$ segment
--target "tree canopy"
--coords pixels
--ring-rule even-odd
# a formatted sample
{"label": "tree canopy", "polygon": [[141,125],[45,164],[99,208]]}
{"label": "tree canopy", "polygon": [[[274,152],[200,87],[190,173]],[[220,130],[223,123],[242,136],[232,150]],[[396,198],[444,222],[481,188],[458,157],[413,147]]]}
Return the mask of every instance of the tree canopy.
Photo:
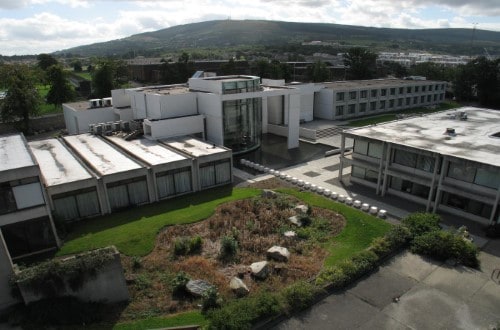
{"label": "tree canopy", "polygon": [[38,63],[38,67],[39,67],[44,71],[45,71],[50,67],[53,65],[59,64],[56,58],[49,54],[39,54],[37,57]]}
{"label": "tree canopy", "polygon": [[47,95],[47,102],[56,106],[61,106],[65,102],[73,100],[75,96],[75,92],[73,88],[70,84],[67,79],[67,74],[60,65],[53,65],[47,69],[47,78],[50,85],[49,91]]}
{"label": "tree canopy", "polygon": [[2,121],[9,122],[21,119],[22,124],[21,129],[23,132],[28,134],[31,132],[30,121],[30,116],[38,114],[39,108],[41,102],[40,97],[35,85],[32,71],[27,65],[17,65],[4,68],[7,73],[5,83],[7,90],[5,97],[0,104],[0,112]]}
{"label": "tree canopy", "polygon": [[171,84],[184,83],[192,76],[195,71],[193,62],[189,58],[189,53],[183,52],[179,58],[177,62],[173,63],[169,62],[163,62],[160,70],[161,82],[167,84]]}
{"label": "tree canopy", "polygon": [[124,62],[111,59],[100,59],[95,66],[92,75],[92,81],[93,95],[98,98],[109,97],[112,89],[118,88],[128,81],[128,72],[126,64]]}
{"label": "tree canopy", "polygon": [[371,51],[365,48],[359,47],[355,47],[348,50],[348,52],[344,54],[344,64],[349,68],[348,75],[349,79],[371,79],[375,76],[376,68],[376,63],[377,55]]}

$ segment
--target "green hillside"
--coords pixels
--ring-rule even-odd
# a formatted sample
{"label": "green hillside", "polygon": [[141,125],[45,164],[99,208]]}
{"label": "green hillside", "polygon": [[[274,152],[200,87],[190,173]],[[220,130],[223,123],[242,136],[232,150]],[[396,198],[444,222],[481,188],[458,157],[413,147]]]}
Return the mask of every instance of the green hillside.
{"label": "green hillside", "polygon": [[318,40],[339,43],[339,47],[347,47],[351,45],[363,45],[380,50],[426,50],[454,54],[482,54],[486,47],[491,54],[500,54],[500,32],[480,30],[475,31],[472,51],[471,49],[472,29],[396,29],[367,27],[320,23],[299,23],[276,21],[248,20],[217,20],[176,26],[152,32],[143,33],[117,40],[76,47],[61,52],[88,56],[121,55],[135,51],[165,52],[182,49],[236,47],[241,46],[271,46],[276,47],[297,44],[306,41]]}

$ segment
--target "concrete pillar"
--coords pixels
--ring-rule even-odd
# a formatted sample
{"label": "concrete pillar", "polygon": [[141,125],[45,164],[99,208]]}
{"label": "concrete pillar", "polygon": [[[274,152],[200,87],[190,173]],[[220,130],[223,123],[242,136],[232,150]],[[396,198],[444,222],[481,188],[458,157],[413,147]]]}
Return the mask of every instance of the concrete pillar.
{"label": "concrete pillar", "polygon": [[[285,115],[288,113],[288,134],[287,143],[288,149],[291,149],[299,147],[299,136],[300,114],[300,94],[292,94],[284,98],[289,100],[288,105],[286,108]],[[284,104],[287,104],[286,100]]]}
{"label": "concrete pillar", "polygon": [[193,192],[201,190],[201,186],[199,176],[199,170],[200,172],[199,166],[199,162],[197,158],[195,158],[194,160],[193,158],[192,169],[192,184]]}
{"label": "concrete pillar", "polygon": [[149,203],[152,203],[158,201],[157,187],[156,184],[156,177],[154,172],[152,168],[149,168],[147,172],[147,177],[146,175],[147,181],[148,192],[149,198]]}
{"label": "concrete pillar", "polygon": [[13,265],[6,245],[2,233],[0,228],[0,313],[7,308],[19,302],[18,300],[11,295],[10,279],[13,273]]}
{"label": "concrete pillar", "polygon": [[392,144],[391,143],[387,143],[386,160],[384,172],[383,185],[382,184],[381,196],[384,197],[387,190],[388,174],[388,169],[390,162],[392,148]]}
{"label": "concrete pillar", "polygon": [[495,215],[497,211],[499,202],[500,202],[500,186],[497,188],[497,192],[494,204],[493,205],[492,211],[490,217],[490,225],[495,223]]}
{"label": "concrete pillar", "polygon": [[101,210],[102,214],[104,214],[111,213],[111,209],[109,201],[107,188],[105,183],[103,179],[99,177],[98,182],[97,188],[99,199],[99,201],[101,206]]}
{"label": "concrete pillar", "polygon": [[376,195],[379,195],[379,193],[381,189],[382,174],[383,170],[384,159],[386,155],[386,147],[387,143],[383,141],[382,146],[382,154],[380,159],[378,173],[376,191]]}
{"label": "concrete pillar", "polygon": [[435,182],[437,178],[439,166],[439,154],[436,154],[435,159],[435,164],[433,172],[433,176],[431,181],[429,194],[426,206],[426,212],[429,212],[431,206],[433,195],[434,190]]}
{"label": "concrete pillar", "polygon": [[262,133],[267,133],[268,119],[268,101],[267,97],[263,97],[262,100],[262,114],[261,112],[262,118]]}
{"label": "concrete pillar", "polygon": [[343,161],[345,150],[345,139],[346,137],[344,133],[342,131],[341,136],[341,151],[339,161],[340,161],[339,166],[339,172],[338,176],[339,182],[344,182],[342,181],[343,165]]}
{"label": "concrete pillar", "polygon": [[435,198],[432,213],[436,213],[438,205],[440,204],[441,196],[442,182],[444,178],[446,175],[446,169],[448,165],[449,162],[447,157],[445,156],[444,155],[442,162],[441,170]]}

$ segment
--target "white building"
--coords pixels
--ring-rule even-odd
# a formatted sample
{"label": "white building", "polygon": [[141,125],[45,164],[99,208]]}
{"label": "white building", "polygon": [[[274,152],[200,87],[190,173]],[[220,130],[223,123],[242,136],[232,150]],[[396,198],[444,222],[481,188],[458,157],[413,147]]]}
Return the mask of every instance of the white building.
{"label": "white building", "polygon": [[354,140],[353,154],[346,156],[342,147],[341,164],[338,178],[342,178],[342,167],[351,166],[351,182],[371,187],[379,195],[392,194],[419,203],[428,211],[443,211],[487,224],[500,222],[499,206],[500,196],[500,111],[466,107],[454,110],[343,131],[342,140],[344,146],[346,137]]}

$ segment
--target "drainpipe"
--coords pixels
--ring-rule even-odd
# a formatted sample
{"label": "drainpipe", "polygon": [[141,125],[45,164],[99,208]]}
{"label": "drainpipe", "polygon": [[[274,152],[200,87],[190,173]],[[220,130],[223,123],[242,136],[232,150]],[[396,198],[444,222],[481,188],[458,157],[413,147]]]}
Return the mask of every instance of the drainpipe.
{"label": "drainpipe", "polygon": [[438,205],[440,204],[441,198],[442,183],[445,175],[446,173],[446,167],[448,166],[449,160],[448,162],[448,157],[444,156],[442,162],[441,171],[437,188],[436,193],[434,204],[433,208],[432,213],[436,213]]}
{"label": "drainpipe", "polygon": [[385,196],[385,192],[387,191],[388,171],[388,169],[390,162],[390,158],[392,149],[392,145],[391,143],[387,143],[386,160],[384,172],[384,176],[381,194],[382,197]]}
{"label": "drainpipe", "polygon": [[433,175],[431,182],[429,194],[426,206],[426,212],[429,212],[431,206],[434,188],[435,182],[437,178],[438,170],[439,166],[439,154],[436,154],[435,159],[435,164],[434,168]]}

